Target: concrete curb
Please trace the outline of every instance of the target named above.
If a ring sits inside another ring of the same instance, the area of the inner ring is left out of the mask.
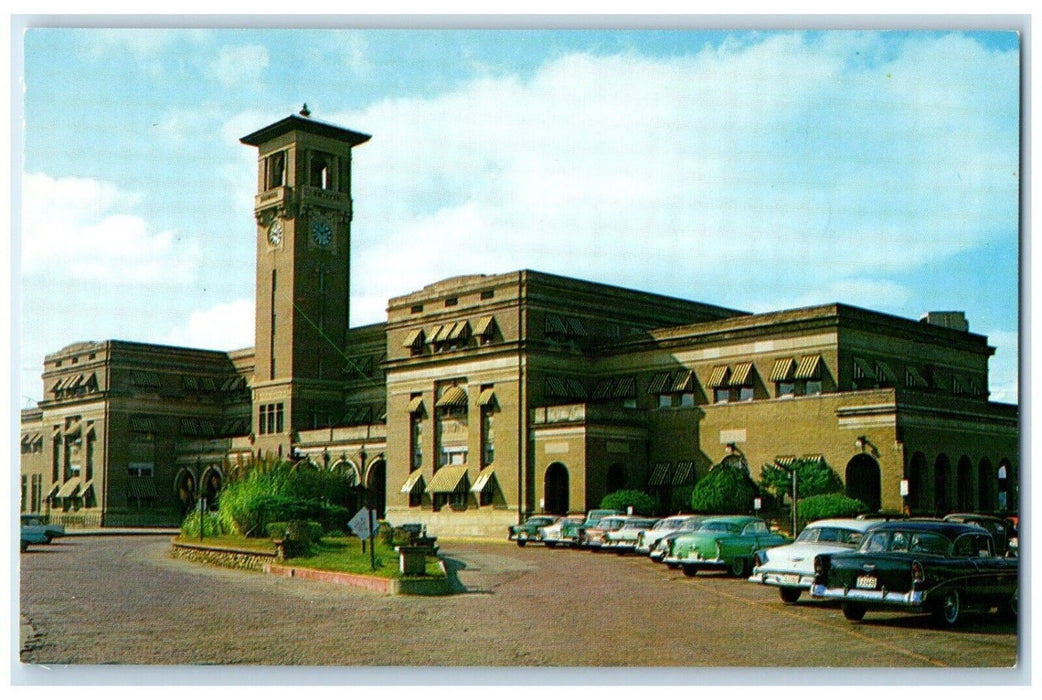
[[[272,564],[265,564],[263,568],[265,573],[292,578],[322,581],[361,588],[385,595],[448,595],[451,591],[444,561],[438,560],[443,577],[430,579],[422,578],[392,579],[341,572],[321,570]]]

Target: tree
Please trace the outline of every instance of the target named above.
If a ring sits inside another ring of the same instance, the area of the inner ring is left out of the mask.
[[[691,506],[694,512],[712,514],[734,514],[751,513],[753,509],[753,502],[759,493],[759,489],[749,474],[748,466],[743,459],[734,456],[726,458],[720,463],[716,465],[696,484],[691,497]]]
[[[842,492],[844,488],[843,482],[837,473],[822,460],[802,458],[794,460],[790,465],[783,465],[778,463],[766,464],[761,468],[760,487],[777,495],[779,502],[785,494],[791,496],[792,479],[791,474],[795,470],[797,479],[797,496],[801,499],[812,496]]]
[[[628,507],[632,506],[634,514],[648,515],[654,511],[655,501],[653,497],[639,490],[619,490],[605,496],[602,500],[600,505],[601,509],[612,509],[626,512]]]
[[[806,522],[827,518],[845,518],[853,517],[859,514],[868,512],[868,507],[861,501],[839,493],[814,495],[798,503],[798,516],[801,521]]]

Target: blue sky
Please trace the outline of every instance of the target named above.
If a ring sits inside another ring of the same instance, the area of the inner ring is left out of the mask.
[[[309,104],[313,117],[374,135],[355,154],[351,320],[356,325],[383,320],[386,300],[452,275],[531,268],[759,312],[839,301],[916,319],[927,310],[966,310],[972,331],[988,335],[997,352],[991,361],[991,395],[998,401],[1017,401],[1020,48],[1013,32],[540,31],[117,29],[30,28],[24,36],[24,143],[19,246],[21,305],[20,406],[41,398],[42,356],[75,341],[113,338],[224,349],[253,345],[255,152],[238,138]]]

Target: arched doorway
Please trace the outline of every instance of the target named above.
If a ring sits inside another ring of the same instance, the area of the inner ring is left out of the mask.
[[[934,513],[938,515],[944,514],[950,511],[950,507],[951,501],[949,496],[949,492],[951,480],[951,468],[950,461],[946,454],[942,454],[937,457],[935,463],[934,486]]]
[[[866,504],[871,512],[878,511],[881,505],[881,481],[879,464],[874,458],[866,454],[859,454],[850,460],[846,468],[845,482],[847,495],[852,498],[856,498]]]
[[[381,519],[385,517],[386,503],[386,464],[382,457],[374,460],[369,467],[366,483],[369,505],[376,510],[377,516]]]
[[[202,482],[203,486],[202,494],[209,510],[216,510],[218,496],[223,484],[223,476],[220,469],[215,466],[209,466],[204,473]]]
[[[195,475],[188,468],[183,468],[175,475],[174,484],[174,490],[182,516],[195,507],[197,496],[197,485]]]
[[[625,466],[620,463],[616,463],[609,466],[606,476],[606,495],[625,488],[626,481]]]
[[[922,452],[916,452],[912,457],[909,472],[909,507],[913,515],[920,512],[925,508],[925,497],[929,491],[926,458]]]
[[[990,512],[996,510],[995,495],[996,490],[995,483],[995,472],[990,461],[986,458],[982,458],[978,466],[978,500],[980,509],[984,512]]]
[[[567,468],[559,462],[554,462],[546,470],[544,477],[544,509],[547,513],[563,515],[567,514],[569,510],[569,476]]]
[[[968,456],[963,455],[958,462],[956,472],[956,501],[958,509],[964,511],[972,511],[976,510],[974,503],[975,491],[972,480],[973,476],[973,471],[972,464]]]

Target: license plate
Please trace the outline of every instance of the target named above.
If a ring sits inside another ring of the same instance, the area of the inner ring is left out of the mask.
[[[789,585],[795,585],[799,584],[800,580],[799,575],[795,574],[785,574],[781,576],[781,583]]]
[[[858,576],[856,582],[856,587],[860,589],[876,589],[878,582],[876,576]]]

